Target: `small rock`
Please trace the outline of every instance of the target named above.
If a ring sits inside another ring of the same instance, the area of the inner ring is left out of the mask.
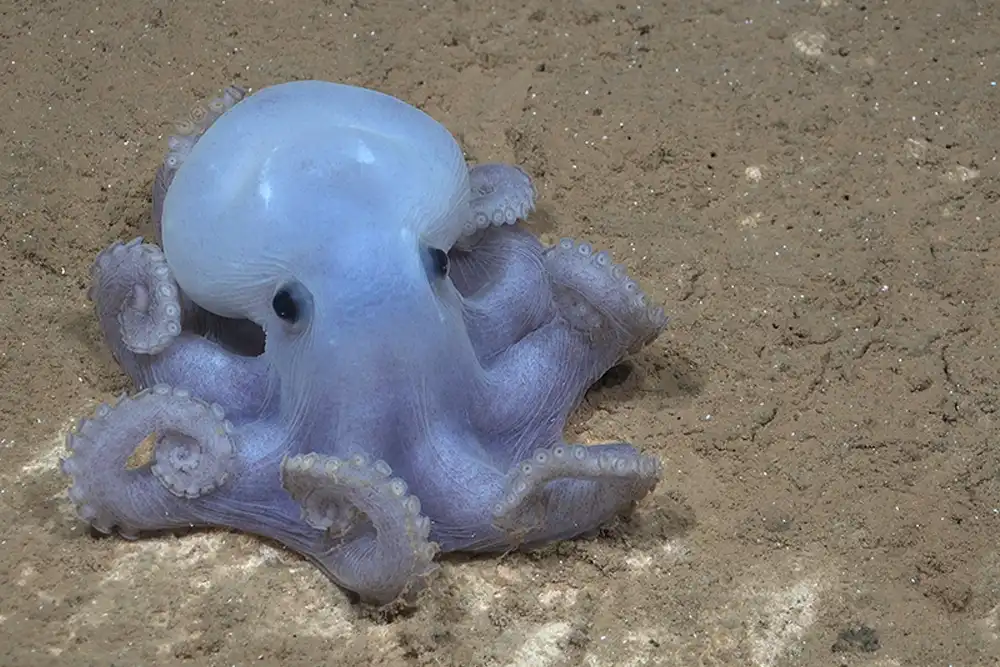
[[[864,624],[856,624],[845,628],[839,632],[837,639],[831,647],[831,651],[835,653],[842,652],[862,652],[869,653],[877,651],[880,646],[880,641],[876,630]]]
[[[802,55],[812,58],[819,58],[822,54],[828,38],[825,34],[818,32],[801,31],[794,35],[792,41],[795,48]]]

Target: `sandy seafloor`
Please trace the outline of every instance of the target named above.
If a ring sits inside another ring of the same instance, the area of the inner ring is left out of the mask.
[[[629,2],[318,1],[10,1],[0,8],[0,188],[0,388],[0,665],[13,666],[281,665],[584,666],[987,665],[1000,657],[1000,444],[997,342],[1000,302],[997,147],[1000,9],[993,2],[863,1]],[[472,160],[521,163],[538,181],[536,225],[547,241],[570,235],[614,251],[673,319],[664,336],[634,358],[623,382],[591,391],[566,436],[581,442],[627,439],[662,456],[666,478],[632,520],[595,540],[564,544],[537,554],[475,559],[448,557],[415,612],[387,623],[370,619],[307,563],[255,538],[220,531],[143,540],[96,539],[74,518],[57,465],[68,424],[128,387],[101,344],[86,293],[89,265],[104,246],[148,230],[150,183],[173,126],[231,82],[254,88],[298,78],[323,78],[374,87],[420,106],[453,130]]]

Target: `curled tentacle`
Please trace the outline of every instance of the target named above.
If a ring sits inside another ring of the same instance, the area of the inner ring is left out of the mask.
[[[469,173],[470,180],[472,217],[466,224],[463,235],[458,244],[462,249],[474,245],[480,234],[489,227],[515,224],[518,220],[525,220],[534,208],[536,196],[536,192],[530,176],[517,166],[497,163],[488,163],[471,167]]]
[[[553,317],[548,273],[542,261],[543,246],[533,234],[515,225],[501,228],[488,228],[470,252],[457,249],[451,251],[452,264],[451,275],[453,282],[464,298],[464,316],[473,345],[481,360],[485,360],[506,349]]]
[[[542,531],[541,539],[550,538],[545,534],[547,522],[556,526],[571,526],[579,534],[626,510],[649,493],[658,484],[663,466],[657,458],[643,454],[626,444],[589,446],[560,444],[549,449],[537,449],[531,457],[516,465],[508,475],[503,496],[493,508],[494,525],[515,534]],[[563,485],[554,489],[547,486],[553,481]]]
[[[154,459],[150,471],[168,491],[179,497],[194,499],[218,489],[227,479],[233,464],[234,450],[232,441],[227,434],[233,429],[225,420],[223,409],[217,404],[208,405],[190,397],[184,390],[174,389],[172,395],[179,399],[190,399],[189,407],[194,408],[194,417],[207,406],[212,417],[192,422],[201,426],[201,430],[191,427],[185,430],[192,432],[158,436],[154,453]],[[154,395],[165,395],[169,388],[158,384],[153,389]]]
[[[323,556],[315,556],[337,581],[366,600],[379,604],[390,603],[402,594],[415,591],[420,581],[434,569],[433,561],[439,546],[429,540],[430,520],[422,514],[419,500],[408,492],[406,482],[393,476],[389,465],[380,460],[373,463],[360,454],[345,460],[312,453],[284,459],[281,469],[283,487],[302,507],[302,518],[314,528],[326,531],[330,544],[325,546]]]
[[[215,120],[245,97],[247,90],[237,86],[228,86],[221,95],[213,99],[207,104],[207,108],[196,107],[190,117],[177,126],[178,133],[168,137],[168,152],[156,174],[153,185],[153,220],[158,227],[162,212],[162,205],[168,188],[176,172],[199,139]]]
[[[227,480],[234,465],[234,444],[230,435],[232,428],[218,405],[208,404],[179,389],[159,385],[130,397],[123,396],[115,407],[102,403],[92,419],[82,419],[68,434],[66,444],[71,454],[62,460],[61,468],[72,480],[69,496],[76,506],[78,515],[100,532],[109,533],[116,527],[123,537],[135,538],[139,531],[169,528],[186,524],[181,499],[197,498],[220,488]],[[151,437],[155,438],[151,465],[131,466],[130,462],[140,445]]]
[[[229,86],[224,90],[222,95],[213,99],[207,104],[207,108],[201,107],[196,107],[189,118],[176,126],[179,133],[168,137],[168,153],[164,161],[164,165],[168,171],[175,171],[180,167],[187,155],[201,136],[221,115],[234,106],[246,96],[246,90],[237,86]]]
[[[111,322],[117,322],[118,332],[105,330],[105,335],[114,346],[116,332],[127,349],[136,354],[154,355],[165,349],[181,332],[181,305],[177,287],[162,252],[156,246],[143,243],[140,237],[127,243],[115,242],[99,254],[91,269],[92,283],[88,296],[95,302],[102,325],[107,328]]]
[[[587,334],[596,341],[619,340],[628,352],[634,352],[655,339],[665,328],[667,320],[662,307],[649,305],[646,296],[635,281],[631,280],[624,266],[613,263],[610,253],[606,251],[595,252],[590,244],[575,242],[571,239],[564,239],[545,251],[545,261],[553,283],[553,296],[565,320],[574,328]]]

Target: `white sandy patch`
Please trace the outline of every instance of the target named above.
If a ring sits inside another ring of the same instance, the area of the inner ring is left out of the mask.
[[[698,639],[687,644],[686,651],[689,656],[709,657],[724,663],[736,656],[747,659],[756,667],[774,667],[783,659],[795,655],[798,645],[815,622],[819,612],[821,595],[828,586],[827,577],[815,571],[804,573],[800,567],[794,564],[788,567],[753,568],[742,577],[744,584],[736,587],[735,591],[717,612],[706,607],[706,616],[693,630]]]
[[[235,536],[221,532],[207,532],[175,537],[149,537],[134,542],[112,537],[106,539],[117,539],[118,543],[115,547],[116,556],[100,584],[101,595],[90,603],[92,608],[103,608],[102,598],[115,598],[122,592],[121,583],[127,584],[130,590],[152,576],[168,576],[171,581],[186,582],[193,589],[206,593],[221,579],[231,577],[248,578],[262,565],[284,558],[284,553],[262,542],[254,552],[242,557],[227,547],[226,541]],[[109,604],[114,605],[113,599],[108,599]],[[188,590],[185,595],[195,592]]]
[[[538,601],[543,607],[552,608],[568,609],[576,604],[578,596],[578,590],[561,585],[557,586],[553,585],[549,585],[538,595]]]
[[[58,471],[60,458],[67,453],[65,445],[67,435],[76,422],[76,418],[68,419],[57,433],[47,437],[38,454],[27,463],[20,468],[21,475],[35,476]]]
[[[252,591],[252,580],[260,567],[269,563],[290,561],[300,563],[290,569],[287,589],[263,606],[265,613],[259,624],[261,630],[327,638],[353,635],[357,630],[349,618],[348,603],[337,588],[318,571],[285,552],[262,542],[246,556],[232,548],[231,541],[241,537],[225,533],[200,533],[180,537],[150,538],[132,542],[122,540],[115,548],[117,555],[97,589],[97,594],[69,619],[66,635],[61,643],[68,646],[80,632],[92,632],[91,628],[113,621],[132,600],[153,586],[153,580],[173,582],[177,589],[172,603],[146,621],[163,638],[156,651],[164,656],[170,654],[179,643],[197,638],[201,632],[196,625],[199,614],[196,610],[209,596],[225,594],[224,588],[236,579],[238,587]],[[56,654],[63,649],[51,646],[50,653]],[[177,619],[193,619],[191,625]]]
[[[653,563],[653,559],[652,555],[644,551],[636,549],[625,557],[625,562],[631,569],[642,570],[647,568]]]
[[[548,667],[557,663],[562,657],[564,652],[562,644],[571,631],[570,624],[563,622],[554,622],[542,626],[529,635],[527,639],[507,665],[507,667]]]
[[[684,562],[690,559],[691,555],[690,549],[685,542],[678,540],[673,540],[664,543],[661,548],[662,553],[659,557],[661,564],[665,558],[667,563],[677,563]]]
[[[795,568],[770,568],[766,570],[755,568],[741,577],[746,583],[732,591],[719,590],[716,597],[704,601],[703,613],[692,616],[688,631],[681,635],[671,635],[666,628],[628,628],[596,637],[582,663],[588,667],[642,667],[649,665],[739,664],[756,667],[775,667],[788,657],[793,664],[795,651],[819,616],[822,592],[829,586],[826,577],[815,572],[804,573]]]
[[[127,581],[132,582],[143,579],[151,572],[167,569],[188,570],[207,560],[216,560],[219,551],[223,546],[223,535],[219,533],[200,533],[181,537],[147,538],[133,542],[120,540],[115,551],[120,554],[111,565],[108,573],[101,582],[103,587],[115,582]]]
[[[667,636],[662,629],[639,628],[613,636],[599,634],[581,663],[587,667],[641,667],[657,665],[683,666],[700,664],[693,653],[688,647],[686,638]]]
[[[811,58],[818,58],[823,55],[824,48],[828,40],[827,36],[820,32],[804,30],[793,35],[792,40],[793,45],[796,51],[802,55]]]
[[[773,667],[779,659],[793,648],[794,644],[802,640],[806,632],[815,623],[819,596],[825,585],[816,577],[809,577],[782,588],[751,588],[747,593],[746,607],[748,614],[745,627],[749,629],[748,638],[750,642],[752,659],[757,667]]]
[[[352,620],[348,601],[341,591],[313,566],[304,564],[291,570],[291,584],[266,607],[266,612],[260,622],[261,627],[274,629],[282,634],[293,633],[302,636],[324,638],[352,636],[358,631]],[[369,627],[369,634],[377,635],[380,640],[386,639],[384,626],[377,625]]]
[[[974,622],[984,640],[989,643],[1000,644],[1000,604],[992,608],[984,617]]]
[[[963,183],[975,180],[979,177],[981,172],[979,170],[959,165],[945,172],[944,176],[945,180],[954,183]]]
[[[645,570],[652,566],[668,566],[689,560],[690,550],[682,540],[671,540],[664,543],[656,550],[650,551],[634,549],[627,554],[624,559],[626,565],[635,570]]]
[[[466,608],[471,612],[477,614],[484,614],[492,611],[497,603],[505,597],[505,589],[495,585],[487,578],[479,573],[486,570],[481,563],[465,563],[451,566],[447,576],[456,579],[456,587],[463,595],[463,601]]]

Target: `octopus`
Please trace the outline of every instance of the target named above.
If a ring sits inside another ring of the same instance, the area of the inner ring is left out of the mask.
[[[538,195],[532,179],[519,167],[502,163],[470,164],[453,136],[428,114],[386,93],[333,82],[297,81],[267,86],[252,94],[231,86],[170,143],[152,184],[152,215],[160,245],[139,238],[112,244],[96,255],[89,289],[103,339],[135,389],[73,425],[61,465],[77,515],[98,532],[136,540],[143,534],[190,528],[221,528],[271,539],[309,560],[356,601],[383,607],[421,592],[446,552],[501,553],[594,535],[610,521],[630,513],[661,480],[662,462],[629,443],[581,444],[564,441],[566,420],[595,381],[661,334],[668,320],[609,253],[569,238],[547,247],[527,225]]]

